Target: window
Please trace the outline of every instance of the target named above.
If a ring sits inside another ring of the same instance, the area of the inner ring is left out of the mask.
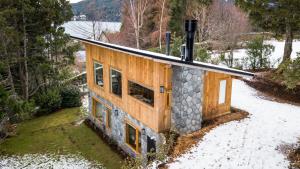
[[[141,150],[141,135],[140,131],[129,124],[126,124],[126,143],[137,152],[141,153],[139,152],[141,152],[140,148]]]
[[[225,80],[221,80],[219,86],[219,104],[224,104],[226,100],[226,89],[227,81]]]
[[[140,85],[130,81],[128,81],[128,85],[129,95],[130,95],[141,101],[142,101],[152,106],[154,106],[154,91],[144,87]]]
[[[116,95],[120,97],[122,97],[122,77],[121,72],[118,71],[114,69],[111,69],[110,72],[111,89],[111,92]]]
[[[103,105],[94,99],[93,100],[93,114],[96,119],[101,123],[103,122],[103,112],[105,108]]]
[[[103,76],[103,65],[95,62],[94,65],[94,73],[95,79],[94,77],[95,81],[95,85],[96,84],[101,87],[105,86],[104,85]]]
[[[111,109],[107,108],[106,115],[106,125],[108,129],[111,129],[111,116],[112,112],[111,114]]]

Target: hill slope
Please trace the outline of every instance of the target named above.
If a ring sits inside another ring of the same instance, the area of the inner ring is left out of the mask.
[[[77,15],[82,14],[87,15],[87,18],[88,20],[94,15],[89,8],[92,7],[96,9],[101,10],[101,13],[103,13],[101,18],[103,18],[102,21],[120,21],[121,17],[121,0],[85,0],[77,3],[71,3],[74,15]],[[96,1],[96,6],[94,5],[90,5],[94,3],[94,1]]]

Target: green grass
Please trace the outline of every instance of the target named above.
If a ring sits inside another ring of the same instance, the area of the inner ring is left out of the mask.
[[[120,168],[122,164],[123,159],[98,137],[99,136],[84,124],[76,126],[71,123],[79,119],[80,109],[78,108],[72,108],[70,109],[65,109],[50,115],[37,118],[18,124],[17,129],[17,135],[5,140],[0,145],[0,154],[5,155],[21,155],[35,153],[40,153],[44,154],[46,153],[67,155],[70,154],[79,154],[89,160],[98,162],[102,164],[107,168]]]

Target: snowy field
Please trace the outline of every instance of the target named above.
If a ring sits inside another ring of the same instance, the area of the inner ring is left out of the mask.
[[[66,23],[61,26],[65,28],[65,32],[70,35],[79,37],[84,38],[89,38],[93,37],[93,25],[91,21],[70,21]],[[95,33],[97,34],[101,34],[102,31],[107,32],[119,32],[121,28],[121,23],[119,22],[97,22],[95,25]]]
[[[58,155],[60,156],[55,155],[51,155],[31,154],[26,154],[28,155],[20,156],[12,156],[8,157],[2,156],[0,158],[0,168],[3,169],[21,169],[19,168],[26,169],[48,168],[61,169],[80,169],[87,168],[91,169],[98,168],[102,168],[104,167],[99,164],[93,163],[87,160],[80,156],[76,156],[74,155],[70,156]]]
[[[292,144],[297,142],[297,140],[300,136],[300,107],[287,104],[274,102],[260,98],[258,93],[243,82],[238,80],[233,80],[233,88],[232,105],[235,107],[246,110],[250,113],[250,117],[239,122],[237,121],[230,122],[220,126],[211,131],[204,136],[203,141],[201,141],[189,152],[176,159],[175,162],[168,165],[172,169],[243,169],[288,169],[289,165],[289,162],[286,158],[278,149],[279,146],[286,144]]]
[[[283,55],[284,47],[285,42],[284,41],[272,40],[268,40],[270,41],[265,41],[266,44],[270,44],[274,46],[275,49],[270,58],[271,66],[275,68],[276,68],[281,61]],[[241,60],[241,59],[246,57],[247,56],[246,49],[245,49],[234,50],[233,55],[234,59],[238,59]],[[297,52],[300,52],[300,42],[299,40],[295,40],[293,43],[293,50],[291,56],[293,59],[297,57]],[[220,55],[216,54],[211,55],[214,57],[218,57]]]

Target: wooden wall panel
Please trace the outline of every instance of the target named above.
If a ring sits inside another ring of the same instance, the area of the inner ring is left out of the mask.
[[[229,75],[220,73],[210,72],[206,72],[204,80],[205,80],[204,85],[204,95],[203,112],[203,116],[204,120],[210,119],[228,113],[230,113],[231,102],[232,82],[232,77]],[[219,99],[220,81],[222,80],[226,80],[226,87],[225,104],[219,104]]]
[[[86,44],[87,64],[86,62],[88,87],[97,94],[111,102],[147,126],[158,132],[169,129],[171,120],[170,119],[170,111],[166,111],[166,101],[167,103],[166,90],[164,93],[160,93],[160,86],[166,86],[166,88],[170,88],[170,84],[171,74],[169,73],[170,69],[166,69],[169,65],[161,63],[155,62],[152,60],[141,58],[124,53],[88,44]],[[154,90],[155,100],[154,107],[140,101],[128,95],[128,88],[127,84],[128,80],[133,81],[151,89]],[[122,98],[116,96],[110,92],[110,79],[109,75],[111,67],[120,70],[122,74]],[[104,87],[102,88],[94,84],[94,79],[93,62],[95,61],[102,63],[104,67]]]

